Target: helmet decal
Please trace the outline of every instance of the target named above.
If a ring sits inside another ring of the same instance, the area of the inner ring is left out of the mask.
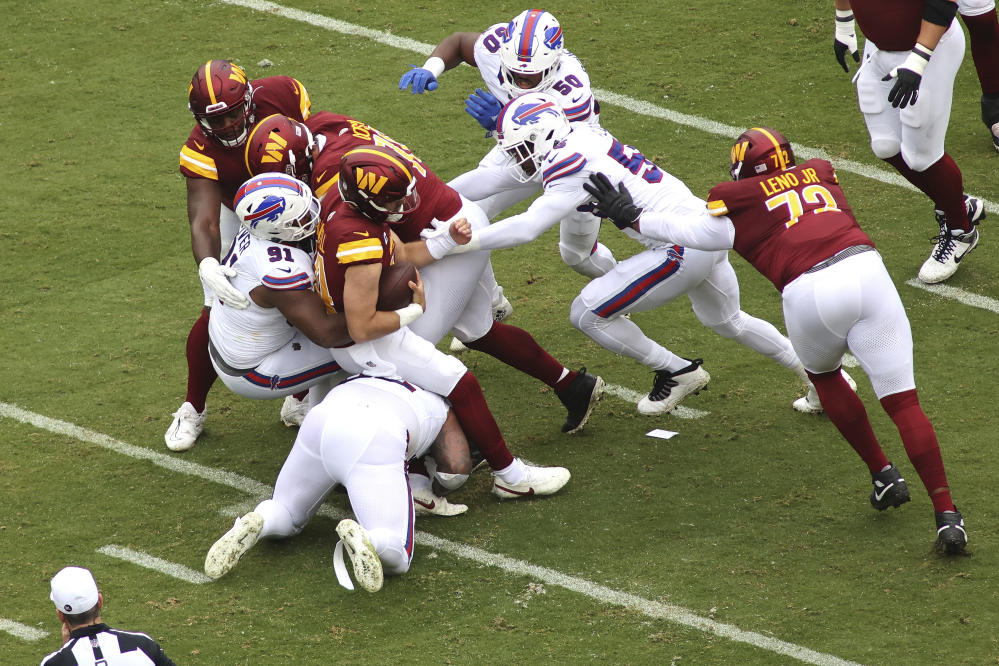
[[[319,203],[305,183],[280,172],[268,172],[252,178],[245,182],[238,191],[234,201],[234,209],[242,224],[253,236],[274,241],[298,242],[315,233],[319,217]]]
[[[271,222],[277,221],[286,208],[285,198],[271,194],[262,199],[257,205],[254,211],[252,206],[243,220],[250,225],[251,229],[256,227],[259,221],[264,220]]]

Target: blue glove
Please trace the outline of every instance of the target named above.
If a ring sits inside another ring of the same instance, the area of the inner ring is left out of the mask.
[[[477,88],[474,93],[467,98],[465,105],[465,111],[475,118],[482,127],[490,132],[496,130],[496,122],[498,115],[502,108],[501,104],[490,92]]]
[[[402,76],[399,83],[399,89],[404,90],[412,84],[411,94],[421,94],[427,91],[432,91],[438,89],[438,83],[434,74],[428,70],[422,68],[418,68],[414,65],[410,65],[411,69]]]

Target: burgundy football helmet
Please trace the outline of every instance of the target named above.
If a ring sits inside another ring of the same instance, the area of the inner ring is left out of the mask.
[[[243,69],[237,65],[226,60],[211,60],[197,70],[191,81],[189,89],[189,108],[206,134],[225,146],[230,148],[242,145],[253,122],[252,111],[252,100],[253,90]]]
[[[392,148],[385,146],[366,145],[352,149],[341,158],[338,186],[342,199],[364,216],[376,222],[399,223],[405,214],[413,212],[420,204],[416,186],[417,182],[411,171],[409,160]]]
[[[254,125],[246,142],[244,157],[245,164],[250,174],[254,175],[265,172],[282,172],[307,183],[311,182],[315,141],[311,131],[302,123],[283,115],[273,113]]]
[[[786,170],[795,166],[795,157],[790,143],[786,137],[778,131],[764,127],[754,127],[742,133],[731,148],[730,170],[733,180],[764,175]]]

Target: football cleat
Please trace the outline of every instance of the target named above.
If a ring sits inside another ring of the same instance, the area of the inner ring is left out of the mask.
[[[491,493],[501,499],[515,499],[538,495],[550,495],[561,489],[571,478],[570,472],[562,467],[539,467],[525,464],[526,470],[524,478],[517,484],[508,484],[495,475]]]
[[[955,510],[954,512],[935,513],[937,529],[937,538],[935,542],[935,548],[938,553],[949,555],[962,554],[967,544],[968,540],[961,513]]]
[[[897,507],[911,500],[907,484],[893,463],[887,470],[872,474],[873,489],[870,495],[870,502],[876,510],[883,511],[890,507]]]
[[[983,95],[981,99],[981,117],[986,126],[990,129],[991,136],[994,148],[999,152],[999,94]]]
[[[494,301],[492,305],[493,311],[493,317],[495,321],[500,322],[510,317],[513,311],[513,307],[509,300],[500,291],[500,297],[499,301]]]
[[[335,529],[352,564],[355,581],[364,589],[373,593],[381,589],[384,581],[382,564],[364,529],[356,521],[349,519],[342,519]]]
[[[587,373],[585,367],[581,367],[576,376],[566,388],[557,394],[558,398],[568,410],[567,418],[561,429],[562,433],[574,434],[583,428],[601,395],[605,382],[601,377]]]
[[[284,425],[290,427],[300,427],[309,409],[308,397],[304,400],[298,400],[293,394],[285,397],[281,410],[280,417]]]
[[[244,554],[256,544],[263,527],[263,519],[261,515],[255,512],[250,512],[236,519],[234,526],[218,540],[213,545],[207,553],[204,565],[204,570],[207,576],[213,579],[218,579],[230,571]]]
[[[449,349],[451,353],[456,354],[461,354],[470,349],[456,337],[452,339]]]
[[[968,218],[973,228],[968,232],[948,228],[945,214],[939,210],[935,210],[935,218],[939,228],[939,234],[931,239],[936,243],[934,249],[919,271],[918,277],[922,282],[931,284],[943,281],[955,273],[962,259],[977,246],[979,235],[975,226],[986,217],[984,205],[980,199],[965,194],[965,202]]]
[[[185,402],[173,415],[173,420],[164,437],[167,447],[173,451],[185,451],[190,449],[203,431],[206,412],[198,413],[190,402]]]
[[[704,363],[702,359],[695,359],[687,366],[677,371],[659,370],[655,371],[654,385],[650,393],[638,402],[638,412],[644,415],[655,415],[670,412],[688,395],[695,394],[706,387],[710,379],[710,375],[700,366]]]
[[[449,517],[465,513],[468,509],[468,505],[449,502],[446,498],[435,495],[431,489],[427,488],[412,488],[412,496],[416,515],[433,515]]]
[[[803,413],[819,414],[824,412],[817,392],[814,385],[810,384],[806,396],[799,398],[793,402],[792,407],[797,411]],[[856,383],[848,373],[841,368],[841,374],[848,383],[853,391],[857,392],[858,388]]]

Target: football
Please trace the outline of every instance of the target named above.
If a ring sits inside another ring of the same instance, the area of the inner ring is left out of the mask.
[[[379,291],[376,309],[380,311],[393,311],[404,307],[412,303],[413,293],[409,286],[410,281],[416,282],[417,276],[417,268],[410,262],[400,262],[383,269],[379,281]]]

